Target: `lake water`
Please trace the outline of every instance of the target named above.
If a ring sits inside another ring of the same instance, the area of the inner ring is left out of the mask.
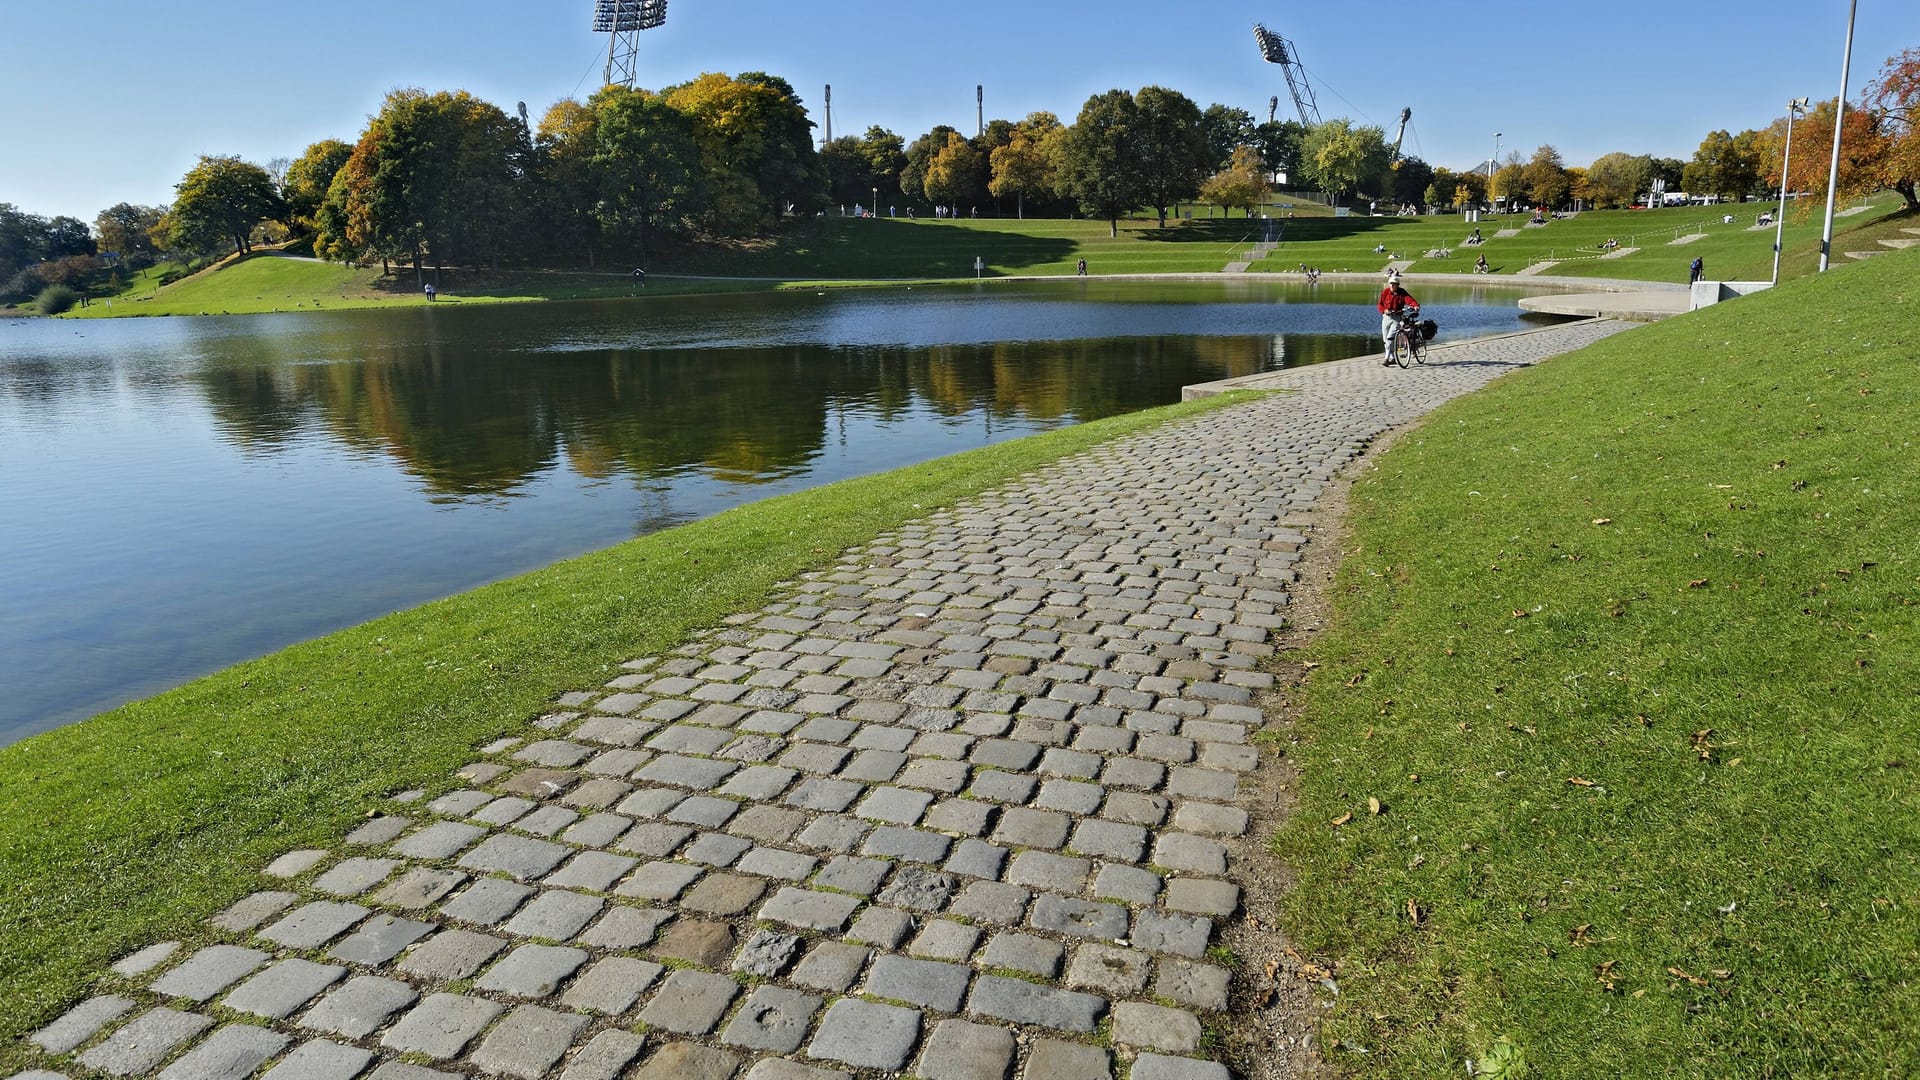
[[[812,292],[340,313],[94,321],[0,320],[0,745],[81,718],[279,647],[761,497],[924,460],[1059,426],[1175,401],[1186,384],[1357,355],[1377,347],[1374,286],[1267,282],[1072,282]],[[1517,292],[1484,285],[1418,290],[1448,338],[1520,329]]]

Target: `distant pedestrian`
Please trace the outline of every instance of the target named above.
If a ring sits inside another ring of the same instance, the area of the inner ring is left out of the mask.
[[[632,278],[636,287],[644,288],[646,283],[646,272],[643,268],[637,267],[632,270]]]
[[[1690,272],[1689,284],[1696,283],[1702,279],[1704,272],[1704,262],[1702,257],[1696,256],[1692,261],[1689,268]]]
[[[431,282],[424,285],[424,292],[426,299],[430,302],[434,301],[436,297],[436,288]]]
[[[1086,259],[1082,258],[1078,260],[1076,270],[1077,276],[1087,276],[1088,271]]]

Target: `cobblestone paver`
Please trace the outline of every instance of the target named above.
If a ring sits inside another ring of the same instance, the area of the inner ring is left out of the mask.
[[[444,793],[396,797],[331,851],[293,851],[264,868],[260,890],[211,920],[212,944],[150,946],[122,960],[103,992],[35,1034],[39,1076],[390,1078],[477,1074],[567,1080],[660,1076],[774,1080],[882,1075],[1109,1080],[1129,1061],[1135,1079],[1227,1076],[1205,1053],[1208,1027],[1224,1026],[1230,974],[1207,951],[1241,902],[1228,842],[1247,830],[1241,781],[1260,761],[1254,747],[1270,632],[1283,624],[1302,535],[1289,524],[1375,436],[1503,373],[1616,332],[1620,324],[1584,323],[1446,347],[1429,367],[1400,372],[1363,357],[1262,378],[1284,392],[1100,447],[883,537],[665,656],[635,659],[605,686],[568,693],[524,735],[485,746]]]

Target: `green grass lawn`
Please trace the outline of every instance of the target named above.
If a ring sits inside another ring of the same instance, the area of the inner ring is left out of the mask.
[[[386,795],[417,786],[444,788],[477,745],[523,728],[561,692],[599,685],[633,657],[668,650],[732,613],[757,608],[774,587],[899,524],[1097,443],[1217,406],[1198,402],[1096,421],[891,472],[763,501],[296,646],[0,751],[0,1076],[37,1064],[20,1038],[84,996],[113,959],[152,940],[205,937],[204,918],[260,886],[259,870],[277,854],[301,846],[330,846]]]
[[[1464,1060],[1519,1056],[1537,1078],[1920,1076],[1920,555],[1920,473],[1914,466],[1920,410],[1908,303],[1920,299],[1920,255],[1901,251],[1613,338],[1505,380],[1433,413],[1356,482],[1332,628],[1315,646],[1302,726],[1300,807],[1275,844],[1300,877],[1287,902],[1289,929],[1303,950],[1338,964],[1326,1053],[1347,1072],[1380,1077],[1459,1076]]]
[[[1071,275],[1083,257],[1093,274],[1213,274],[1246,257],[1265,232],[1266,222],[1241,216],[1220,217],[1207,207],[1186,207],[1193,219],[1173,219],[1163,229],[1150,214],[1123,220],[1115,237],[1105,221],[989,218],[955,220],[823,217],[799,221],[771,240],[743,245],[706,245],[662,252],[652,261],[649,294],[966,280],[980,274],[985,277]],[[1279,220],[1280,246],[1272,256],[1251,263],[1251,272],[1293,272],[1303,263],[1329,271],[1376,272],[1394,252],[1411,261],[1413,273],[1471,273],[1476,252],[1485,252],[1495,273],[1513,274],[1541,260],[1562,259],[1544,275],[1606,278],[1683,282],[1692,257],[1704,257],[1711,279],[1764,280],[1771,272],[1772,231],[1748,229],[1764,204],[1640,211],[1596,211],[1529,229],[1520,215],[1482,219],[1483,246],[1459,246],[1472,227],[1458,216],[1333,218],[1325,207],[1297,202],[1294,218]],[[71,317],[224,314],[420,305],[428,302],[411,269],[390,272],[261,255],[154,290],[151,279],[137,279],[115,298],[72,311]],[[447,271],[440,280],[441,303],[455,304],[621,297],[635,292],[624,264],[608,258],[598,270]],[[1872,212],[1836,221],[1836,252],[1872,245],[1871,238],[1913,223],[1890,193],[1872,201]],[[1817,213],[1804,220],[1789,216],[1783,278],[1812,272],[1821,224]],[[1596,246],[1612,236],[1640,250],[1619,259],[1596,259]],[[1705,238],[1676,247],[1668,241],[1695,231]],[[1504,227],[1520,229],[1514,238],[1495,238]],[[1736,213],[1735,225],[1720,224],[1724,212]],[[1437,249],[1452,249],[1450,258],[1429,257]]]

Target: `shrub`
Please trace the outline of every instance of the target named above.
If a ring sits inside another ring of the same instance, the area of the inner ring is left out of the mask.
[[[43,315],[56,315],[72,309],[79,300],[79,294],[64,284],[52,284],[41,290],[35,298],[36,307]]]

